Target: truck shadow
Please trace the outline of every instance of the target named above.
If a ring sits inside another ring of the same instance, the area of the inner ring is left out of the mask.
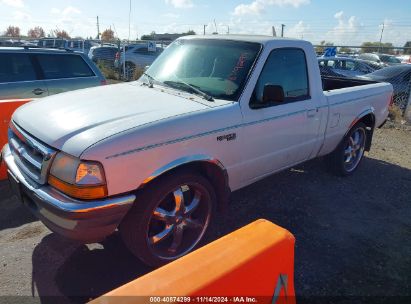
[[[411,246],[404,244],[405,240],[411,240],[411,206],[408,201],[411,194],[411,170],[385,162],[366,158],[355,175],[348,178],[338,178],[324,172],[322,159],[316,160],[267,178],[251,186],[233,193],[229,209],[226,215],[217,215],[207,243],[260,218],[265,218],[291,231],[296,236],[295,269],[295,281],[297,294],[301,296],[374,295],[399,295],[404,294],[410,281],[409,270],[411,266]],[[63,295],[68,302],[83,302],[103,294],[152,270],[135,259],[126,249],[116,234],[94,247],[73,244],[52,233],[43,239],[33,252],[33,282],[42,302],[48,302],[48,295]],[[59,257],[51,257],[55,252]]]

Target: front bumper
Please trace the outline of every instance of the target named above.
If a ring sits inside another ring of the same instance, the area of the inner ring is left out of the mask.
[[[84,201],[76,200],[67,196],[47,185],[39,185],[24,176],[16,164],[13,156],[7,144],[2,151],[2,157],[7,167],[8,177],[12,190],[25,205],[52,231],[71,239],[77,240],[86,243],[90,243],[100,241],[115,231],[125,215],[131,207],[135,200],[135,195],[128,195],[108,198],[103,200],[91,201]]]

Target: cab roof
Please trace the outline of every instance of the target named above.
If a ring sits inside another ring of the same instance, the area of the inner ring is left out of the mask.
[[[280,41],[295,41],[302,42],[303,40],[289,38],[285,38],[275,37],[264,35],[236,35],[232,34],[228,35],[222,35],[218,34],[220,35],[200,35],[184,36],[177,39],[203,39],[224,40],[239,41],[256,43],[265,44],[268,42],[275,41],[275,40]]]

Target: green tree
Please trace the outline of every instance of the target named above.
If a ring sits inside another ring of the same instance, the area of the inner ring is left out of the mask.
[[[361,46],[361,52],[366,53],[378,52],[383,53],[392,54],[394,53],[393,44],[391,43],[370,42],[369,42],[364,42]]]

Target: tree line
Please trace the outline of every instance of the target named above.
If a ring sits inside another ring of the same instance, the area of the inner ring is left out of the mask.
[[[46,35],[45,31],[42,27],[38,26],[32,28],[28,30],[27,35],[23,35],[20,28],[17,26],[10,25],[1,35],[5,37],[16,38],[27,38],[38,39],[48,37],[53,38],[70,39],[72,38],[69,33],[65,30],[56,29],[51,31],[50,33]],[[107,29],[101,33],[101,40],[106,41],[113,41],[118,39],[114,36],[114,31],[110,29]],[[77,37],[75,38],[84,39],[81,37]]]

